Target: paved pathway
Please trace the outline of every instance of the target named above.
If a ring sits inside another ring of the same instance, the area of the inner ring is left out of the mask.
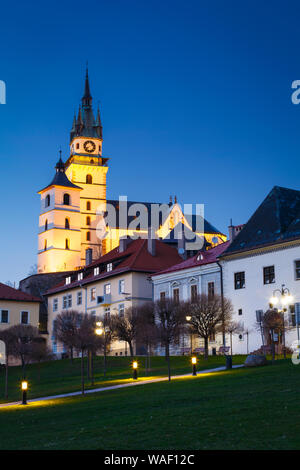
[[[85,394],[96,393],[105,391],[118,389],[128,387],[147,384],[157,382],[167,381],[169,377],[162,377],[146,380],[139,380],[135,382],[131,382],[124,384],[110,386],[93,389],[85,390]],[[58,395],[43,397],[36,398],[28,400],[27,399],[27,403],[49,400],[52,400],[61,398],[74,396],[78,396],[82,395],[82,391],[77,391],[79,392],[74,392]],[[222,366],[217,368],[197,371],[197,375],[226,370],[226,367]],[[6,403],[0,404],[0,408],[8,407],[11,406],[20,405],[21,401],[16,402]],[[172,380],[179,378],[190,377],[192,374],[185,374],[183,375],[178,375],[172,376]],[[243,367],[243,365],[235,365],[231,368],[238,368]]]

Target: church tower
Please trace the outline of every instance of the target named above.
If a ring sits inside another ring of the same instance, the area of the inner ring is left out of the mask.
[[[38,193],[41,195],[41,203],[39,221],[38,248],[38,273],[58,272],[72,270],[80,267],[81,263],[81,233],[80,196],[81,188],[69,181],[65,173],[65,166],[60,156],[60,158],[55,168],[56,172],[52,182]]]
[[[80,193],[80,206],[81,220],[80,224],[81,234],[81,265],[85,265],[86,249],[92,249],[92,256],[93,260],[97,259],[101,254],[105,253],[105,241],[101,242],[96,233],[96,229],[99,218],[97,215],[97,210],[105,211],[106,207],[106,176],[108,169],[107,162],[109,158],[102,157],[102,145],[103,141],[102,132],[102,126],[99,106],[95,117],[92,105],[92,99],[89,82],[88,70],[86,70],[85,85],[84,92],[79,109],[78,114],[74,116],[73,124],[70,135],[70,156],[65,164],[67,177],[74,185],[78,185],[82,189]]]

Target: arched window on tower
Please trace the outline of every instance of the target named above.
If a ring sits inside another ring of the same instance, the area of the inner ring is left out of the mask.
[[[70,249],[70,246],[69,239],[65,239],[65,249],[68,250]]]
[[[45,222],[45,225],[44,230],[47,231],[48,229],[48,220],[46,218]]]
[[[88,174],[86,176],[86,184],[92,184],[92,175]]]
[[[63,204],[66,205],[70,205],[70,195],[67,193],[65,193],[63,197]]]
[[[90,234],[89,230],[86,234],[86,240],[89,241],[90,241]]]
[[[89,216],[87,216],[86,219],[86,225],[91,225],[91,220]]]
[[[69,229],[70,227],[70,223],[68,218],[65,218],[65,229]]]
[[[86,210],[91,210],[91,202],[89,201],[87,201],[86,206]]]
[[[45,207],[49,207],[50,205],[50,195],[48,194],[45,199]]]

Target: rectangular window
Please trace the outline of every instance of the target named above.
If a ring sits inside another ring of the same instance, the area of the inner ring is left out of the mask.
[[[53,310],[54,312],[58,310],[58,298],[54,298],[53,301]]]
[[[83,273],[78,273],[78,281],[82,280],[83,278]]]
[[[96,288],[94,287],[90,289],[90,300],[93,301],[96,299]]]
[[[119,315],[120,317],[124,317],[124,315],[125,309],[124,304],[119,304]]]
[[[71,276],[67,276],[69,277],[66,277],[65,283],[68,284],[72,283],[71,282]]]
[[[235,289],[240,289],[245,288],[245,272],[238,272],[234,274],[234,285]]]
[[[112,271],[113,267],[112,268],[112,263],[108,263],[106,267],[107,269],[106,268],[107,272],[108,272]]]
[[[67,296],[67,306],[68,308],[72,307],[72,295],[70,294],[68,295]]]
[[[99,267],[95,267],[94,270],[94,276],[95,276],[99,275],[100,271],[100,268]]]
[[[215,342],[215,331],[212,331],[212,332],[209,337],[209,341],[211,342]]]
[[[174,302],[179,303],[179,290],[180,289],[176,288],[174,289],[173,290],[173,298]]]
[[[109,283],[110,284],[105,284],[104,287],[104,294],[110,294],[111,292],[111,284]]]
[[[242,315],[242,309],[238,309],[238,315]]]
[[[196,285],[191,285],[191,301],[193,301],[193,302],[197,300],[198,291],[197,289],[197,285],[195,284]]]
[[[124,279],[120,280],[119,281],[119,293],[121,293],[121,294],[125,292],[125,283]]]
[[[2,310],[1,312],[0,310],[1,316],[0,315],[1,323],[8,323],[9,321],[9,314],[8,310]]]
[[[104,310],[104,318],[105,318],[109,319],[110,317],[110,307],[105,307]]]
[[[208,282],[208,298],[210,299],[214,298],[215,292],[214,282]]]
[[[77,293],[77,305],[81,305],[82,303],[82,292],[80,291],[78,292]]]
[[[29,312],[27,311],[22,311],[21,314],[21,324],[28,324],[29,322]]]
[[[300,260],[296,260],[295,263],[295,278],[296,280],[300,280]]]
[[[160,300],[163,301],[166,299],[166,292],[160,292]]]
[[[268,284],[276,282],[275,281],[275,270],[274,266],[263,267],[263,280],[264,284]]]
[[[72,307],[72,295],[71,294],[63,296],[63,309],[66,309]]]

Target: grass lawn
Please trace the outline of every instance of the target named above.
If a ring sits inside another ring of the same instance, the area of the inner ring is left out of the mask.
[[[36,364],[28,365],[26,373],[29,384],[29,389],[28,398],[34,398],[78,391],[81,389],[81,382],[80,359],[75,359],[72,364],[69,359],[62,360],[42,363],[40,367]],[[91,385],[91,380],[85,379],[86,383],[86,389],[112,385],[132,380],[132,359],[128,357],[107,357],[107,370],[105,378],[103,375],[103,357],[95,357],[94,366],[94,386]],[[4,392],[4,382],[5,374],[4,370],[0,370],[0,403],[21,400],[20,385],[22,374],[21,367],[9,367],[9,394],[8,399],[5,399]],[[145,367],[146,363],[145,357],[138,358],[139,367],[138,374],[140,378],[167,376],[167,364],[165,358],[156,356],[151,358],[151,369],[147,371]],[[179,374],[190,373],[192,369],[190,356],[175,356],[171,358],[171,368],[172,374]],[[225,360],[223,356],[210,356],[206,362],[201,355],[198,359],[198,369],[204,369],[225,366]],[[233,364],[239,364],[244,362],[246,356],[234,356]],[[85,369],[87,359],[85,357]]]
[[[79,397],[68,398],[0,409],[0,450],[22,449],[31,449],[51,450],[61,449],[150,450],[255,449],[300,449],[300,405],[299,400],[300,378],[300,367],[292,364],[290,360],[279,360],[273,365],[251,369],[239,369],[183,379],[175,379],[170,382],[157,383],[105,392]]]

